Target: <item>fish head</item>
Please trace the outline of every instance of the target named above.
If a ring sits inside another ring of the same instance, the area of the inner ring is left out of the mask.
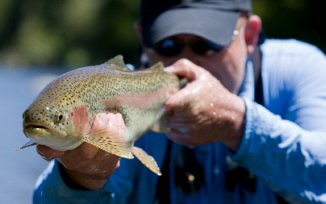
[[[74,96],[68,93],[62,94],[53,94],[51,90],[47,90],[42,92],[23,114],[23,133],[35,143],[48,146],[56,150],[62,151],[76,148],[78,146],[82,143],[82,135],[87,133],[88,123],[88,115],[86,107],[78,104],[81,104]]]

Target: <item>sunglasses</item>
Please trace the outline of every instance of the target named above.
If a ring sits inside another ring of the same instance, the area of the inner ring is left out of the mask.
[[[185,48],[186,47],[190,48],[193,52],[199,55],[204,56],[210,56],[221,51],[224,47],[216,44],[210,41],[203,39],[195,40],[190,42],[186,42],[183,40],[171,38],[167,38],[155,44],[152,48],[154,51],[162,56],[169,57],[173,57],[178,56],[182,53]]]

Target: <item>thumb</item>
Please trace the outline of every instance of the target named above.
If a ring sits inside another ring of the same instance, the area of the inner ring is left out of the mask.
[[[181,59],[179,60],[170,66],[166,67],[165,70],[166,72],[177,75],[178,76],[181,78],[186,78],[189,82],[195,79],[196,75],[196,68],[197,66],[189,60],[185,59]]]

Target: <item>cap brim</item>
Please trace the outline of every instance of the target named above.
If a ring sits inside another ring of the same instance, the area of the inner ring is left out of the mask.
[[[224,46],[228,44],[231,40],[233,36],[234,31],[237,20],[240,14],[239,12],[227,12],[219,10],[210,10],[206,9],[190,8],[185,9],[181,8],[169,10],[163,13],[148,27],[147,34],[144,40],[148,42],[146,44],[152,45],[168,37],[181,34],[190,34],[198,36],[204,38],[213,42],[219,45]]]

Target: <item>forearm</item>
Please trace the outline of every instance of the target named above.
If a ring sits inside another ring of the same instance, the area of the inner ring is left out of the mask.
[[[326,196],[321,192],[326,192],[326,186],[325,182],[326,176],[326,147],[326,133],[311,132],[304,130],[292,122],[284,120],[268,111],[264,108],[246,99],[247,112],[244,136],[241,145],[233,159],[267,182],[271,187],[293,201],[306,200],[310,199],[315,200],[321,199]]]

